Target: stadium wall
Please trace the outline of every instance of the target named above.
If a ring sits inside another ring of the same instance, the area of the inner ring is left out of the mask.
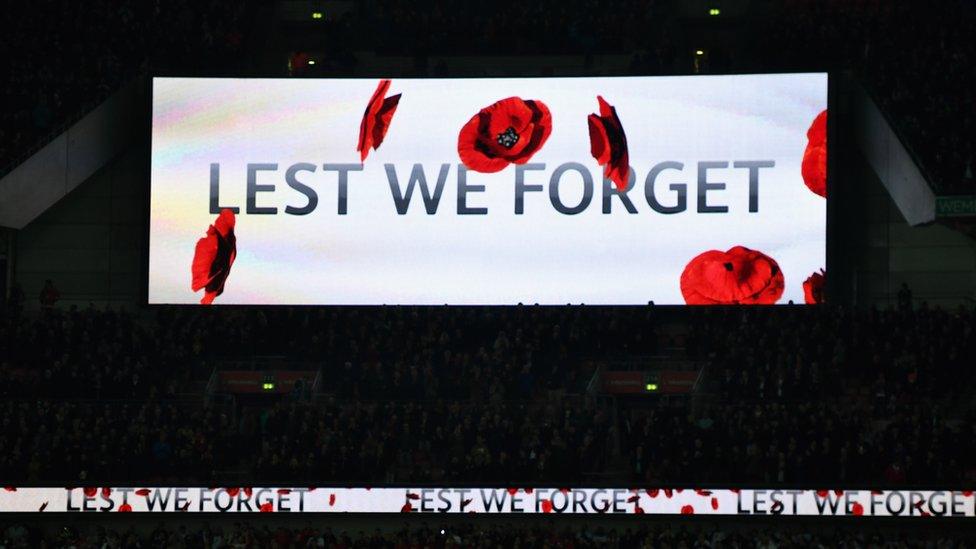
[[[98,304],[134,305],[142,299],[143,267],[146,238],[148,151],[145,143],[134,143],[120,155],[17,233],[15,240],[14,268],[15,278],[26,294],[27,309],[39,307],[38,296],[46,279],[51,279],[62,296],[59,306]]]
[[[911,290],[916,304],[923,302],[944,307],[954,307],[961,304],[972,305],[976,296],[976,241],[962,233],[937,223],[915,226],[909,224],[865,159],[858,155],[851,166],[851,172],[840,178],[839,183],[854,185],[853,192],[845,196],[854,202],[846,210],[852,218],[836,227],[835,236],[850,241],[844,253],[849,254],[853,273],[849,282],[849,290],[856,303],[865,306],[896,305],[898,292],[904,282]]]

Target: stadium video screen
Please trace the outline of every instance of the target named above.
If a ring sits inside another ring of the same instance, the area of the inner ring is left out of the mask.
[[[448,79],[269,79],[153,78],[150,239],[147,299],[154,304],[424,305],[587,304],[597,305],[814,303],[821,301],[826,237],[827,77],[824,73],[708,76]]]

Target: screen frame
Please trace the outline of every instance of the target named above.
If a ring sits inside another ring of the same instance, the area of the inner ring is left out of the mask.
[[[161,303],[149,301],[152,183],[152,143],[154,84],[155,78],[281,80],[299,79],[308,80],[354,80],[406,78],[421,80],[483,80],[521,78],[556,78],[551,75],[534,74],[523,72],[518,74],[447,77],[435,77],[411,75],[396,76],[368,71],[364,74],[350,75],[341,74],[327,77],[309,76],[289,77],[267,73],[247,74],[204,75],[181,72],[151,71],[145,77],[146,116],[145,123],[148,137],[145,141],[145,183],[146,189],[144,242],[139,305],[150,309],[177,307],[199,307],[200,303]],[[824,74],[827,79],[827,196],[832,196],[837,162],[832,160],[835,154],[838,125],[834,108],[838,100],[838,73],[832,70],[747,72],[727,72],[648,74],[616,74],[600,75],[581,70],[576,74],[562,74],[558,78],[682,77],[691,78],[706,76],[769,76],[807,74]],[[746,305],[712,305],[658,304],[650,302],[646,304],[592,305],[581,303],[553,304],[445,304],[441,305],[423,304],[412,305],[390,304],[237,304],[215,303],[211,305],[226,308],[266,308],[293,307],[326,308],[334,307],[367,309],[389,307],[435,308],[440,307],[487,308],[506,308],[527,306],[556,308],[567,307],[583,307],[592,309],[653,307],[658,308],[680,308],[737,309]],[[836,240],[833,220],[840,216],[835,201],[829,198],[826,202],[824,226],[825,232],[824,271],[829,272],[839,244]],[[829,302],[830,296],[839,296],[839,283],[832,277],[827,277],[824,289],[825,302]],[[747,305],[752,308],[783,308],[820,306],[788,302],[769,305]]]

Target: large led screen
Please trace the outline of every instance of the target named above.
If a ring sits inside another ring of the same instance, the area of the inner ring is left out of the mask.
[[[149,303],[431,305],[564,304],[778,304],[820,302],[825,269],[827,74],[483,79],[272,79],[153,78],[150,238],[148,292]]]

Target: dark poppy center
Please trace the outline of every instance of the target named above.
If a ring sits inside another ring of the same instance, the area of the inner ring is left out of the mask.
[[[507,149],[511,149],[519,140],[519,136],[513,127],[508,127],[505,131],[497,135],[497,143]]]
[[[728,271],[733,271],[733,264],[730,262],[725,262],[723,266]]]

